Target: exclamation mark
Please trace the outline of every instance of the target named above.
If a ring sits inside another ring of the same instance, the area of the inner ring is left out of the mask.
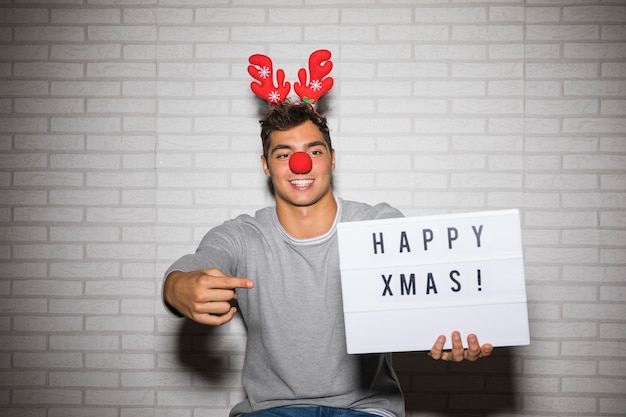
[[[477,275],[478,291],[482,291],[481,284],[481,271],[479,268],[477,271]]]

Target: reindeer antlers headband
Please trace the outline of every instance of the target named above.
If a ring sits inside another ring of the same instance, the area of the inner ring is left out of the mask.
[[[316,103],[318,99],[332,88],[334,78],[326,77],[332,69],[333,64],[330,60],[331,54],[329,50],[317,50],[309,56],[309,81],[307,85],[307,71],[302,67],[298,72],[299,82],[294,82],[294,90],[302,101],[312,105]],[[253,93],[271,104],[277,104],[285,100],[290,92],[291,84],[285,78],[284,70],[280,69],[276,70],[276,86],[274,82],[273,66],[271,59],[265,55],[256,54],[249,57],[248,73],[256,80],[260,82],[251,82],[251,88]]]

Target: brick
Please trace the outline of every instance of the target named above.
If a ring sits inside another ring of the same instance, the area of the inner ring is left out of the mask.
[[[613,62],[601,63],[601,75],[604,77],[622,77],[626,76],[626,63]]]
[[[608,266],[601,267],[585,266],[578,266],[574,267],[564,266],[564,270],[563,274],[564,280],[578,281],[583,282],[591,281],[602,282],[614,282],[616,283],[623,282],[625,276],[626,268],[622,267]]]
[[[50,84],[50,89],[51,95],[74,96],[116,96],[120,94],[121,90],[121,83],[117,81],[97,81],[52,81]]]
[[[113,170],[109,172],[102,172],[92,173],[88,172],[86,175],[86,184],[91,187],[123,187],[133,183],[134,186],[151,187],[155,185],[155,174],[151,172],[121,172]],[[103,191],[93,191],[99,193],[103,193]]]
[[[20,186],[81,186],[83,183],[83,173],[50,171],[36,171],[32,172],[14,172],[13,185]]]
[[[585,227],[595,227],[598,225],[597,214],[593,211],[570,211],[566,212],[558,211],[526,211],[524,214],[524,224],[527,226],[550,227],[568,226]]]
[[[488,20],[492,22],[520,22],[527,21],[526,16],[526,8],[517,6],[491,6],[488,11]]]
[[[626,21],[626,7],[620,6],[612,6],[571,6],[563,8],[563,20],[567,22],[594,22],[609,23],[611,22],[618,23]]]
[[[5,387],[11,387],[15,388],[24,386],[29,387],[44,386],[46,382],[46,376],[44,371],[10,371],[2,370],[0,373],[0,386]]]
[[[156,101],[152,99],[133,99],[129,98],[117,99],[105,99],[102,98],[98,99],[87,99],[87,111],[90,113],[117,113],[122,112],[126,114],[131,113],[154,113],[156,109]]]
[[[342,12],[337,8],[327,8],[317,7],[307,10],[307,13],[302,13],[301,10],[290,8],[283,8],[275,7],[269,9],[267,21],[268,23],[281,24],[284,22],[290,22],[290,24],[307,24],[312,21],[317,21],[336,24],[339,23],[339,14]],[[257,9],[256,15],[262,18],[264,17],[264,13],[260,13]]]
[[[492,115],[505,114],[522,114],[522,101],[517,99],[453,99],[452,101],[451,112],[459,114],[483,114],[487,113]]]
[[[29,117],[27,118],[16,118],[12,119],[4,118],[0,118],[0,132],[23,133],[39,133],[47,131],[47,124],[44,118],[36,117]]]
[[[119,374],[116,372],[87,372],[83,371],[79,372],[60,372],[55,371],[48,373],[49,385],[53,387],[97,387],[101,388],[108,387],[119,387]]]
[[[122,222],[126,223],[131,222],[135,223],[154,222],[155,218],[155,210],[150,208],[135,208],[131,207],[127,208],[100,208],[96,207],[87,209],[87,220],[91,222],[113,222],[117,223]]]
[[[596,25],[526,25],[526,39],[530,41],[583,41],[598,40],[600,37],[600,28]]]
[[[82,209],[66,208],[24,207],[19,207],[15,209],[14,219],[15,221],[38,222],[76,222],[81,221],[83,217],[83,213]]]
[[[123,41],[127,42],[150,41],[156,40],[157,36],[156,27],[151,25],[141,26],[118,26],[96,25],[89,25],[87,31],[87,36],[90,41],[98,41],[103,40],[110,41]]]
[[[121,375],[121,386],[126,387],[190,387],[192,384],[192,375],[188,372],[123,372]]]
[[[415,9],[415,21],[418,23],[464,23],[468,22],[479,23],[487,21],[487,9],[483,7],[460,7],[438,8],[419,7]]]
[[[612,208],[623,207],[626,202],[625,196],[621,193],[607,193],[602,194],[582,193],[563,194],[563,207],[570,208],[588,208],[595,207]]]
[[[49,369],[54,368],[82,368],[83,364],[82,354],[79,352],[64,353],[66,352],[21,352],[19,351],[14,353],[14,366],[20,368],[45,368]]]
[[[568,302],[563,305],[563,314],[564,318],[591,319],[608,319],[619,320],[626,317],[626,307],[622,304],[600,304],[578,303]]]
[[[356,23],[360,24],[369,23],[383,23],[406,24],[412,22],[412,17],[411,9],[407,8],[385,8],[381,9],[357,8],[346,8],[341,10],[340,23],[345,24],[349,24]]]
[[[46,411],[48,412],[47,417],[118,417],[118,410],[114,408],[83,408],[74,406],[70,408],[58,407],[50,408]]]
[[[118,45],[108,44],[110,45],[95,45],[74,44],[70,45],[51,45],[51,58],[55,60],[115,60],[121,58],[121,47]]]
[[[626,364],[624,364],[624,361],[616,360],[603,360],[598,362],[599,374],[602,375],[618,377],[625,374],[624,373],[626,370]]]
[[[81,299],[63,298],[50,300],[49,305],[50,314],[96,314],[100,315],[105,314],[115,314],[121,311],[119,307],[120,302],[117,300],[108,300],[88,299],[82,296]],[[97,337],[90,336],[97,341]]]
[[[31,26],[29,27],[18,27],[14,28],[14,34],[15,40],[22,42],[81,42],[85,41],[85,32],[82,27],[72,26]]]
[[[580,392],[591,393],[595,392],[608,394],[612,393],[617,394],[622,394],[626,389],[626,381],[622,378],[590,378],[564,377],[562,380],[562,388],[564,392]]]
[[[39,227],[32,227],[22,226],[8,227],[0,226],[0,240],[11,241],[45,241],[47,234],[45,228]]]
[[[14,366],[18,366],[17,363],[22,360],[22,365],[25,363],[29,363],[29,358],[34,357],[38,360],[40,352],[32,354],[24,351],[40,351],[46,348],[46,339],[44,335],[33,336],[29,335],[3,335],[0,345],[0,350],[11,352],[14,359]],[[19,313],[19,310],[12,310],[16,313]],[[27,312],[27,309],[22,310]]]
[[[626,350],[623,346],[620,346],[619,342],[577,341],[563,341],[561,347],[561,355],[585,357],[583,356],[594,357],[599,357],[597,356],[608,358],[623,356]]]
[[[120,310],[122,314],[146,315],[150,315],[154,314],[155,308],[155,303],[153,300],[131,299],[126,299],[121,301],[121,308]]]
[[[143,369],[154,369],[154,354],[138,353],[85,353],[85,365],[87,368],[106,369],[118,369],[122,370]]]
[[[85,283],[85,293],[88,295],[115,295],[122,296],[131,293],[135,296],[152,296],[154,293],[154,282],[132,281],[122,281],[108,280],[106,281],[89,281]]]
[[[524,410],[531,412],[537,412],[578,413],[593,413],[597,412],[595,398],[557,396],[544,396],[540,395],[532,396],[524,396]]]
[[[559,82],[553,81],[535,81],[528,79],[524,83],[524,93],[529,97],[561,97],[561,87]]]
[[[607,211],[600,213],[600,226],[611,227],[623,227],[626,223],[626,214],[622,211]]]
[[[119,229],[114,227],[50,227],[50,239],[54,241],[68,241],[72,242],[97,241],[119,241]]]
[[[626,56],[626,52],[623,44],[615,43],[604,44],[600,43],[569,43],[564,45],[564,57],[568,59],[624,59]]]
[[[618,414],[622,412],[626,407],[626,399],[620,398],[601,398],[599,401],[599,411],[602,413],[611,413]]]
[[[100,118],[92,117],[70,118],[66,117],[53,117],[50,122],[51,124],[51,130],[54,132],[82,132],[86,133],[105,132],[119,132],[121,129],[121,123],[119,118],[115,117],[104,117]],[[87,158],[83,155],[76,155],[74,156],[58,156],[54,159],[59,160],[71,158],[78,160]]]
[[[533,189],[545,189],[578,190],[591,189],[595,190],[597,188],[598,180],[597,175],[575,174],[564,174],[560,175],[548,174],[526,174],[524,177],[526,187]]]
[[[151,151],[155,149],[156,139],[153,135],[114,135],[110,136],[106,135],[90,135],[87,137],[86,148],[92,150],[114,151],[118,152],[123,151]]]
[[[12,396],[13,403],[18,404],[36,405],[37,404],[61,404],[65,405],[74,404],[81,404],[82,400],[82,391],[78,390],[62,389],[29,389],[27,390],[19,389],[13,391]]]
[[[57,205],[69,204],[77,206],[81,205],[100,204],[104,205],[111,204],[116,204],[120,202],[119,193],[115,191],[106,191],[84,190],[80,191],[76,190],[51,190],[49,199],[52,204],[59,204]]]
[[[121,17],[120,10],[114,8],[84,9],[51,9],[51,22],[54,24],[94,24],[121,23]]]
[[[149,406],[154,405],[155,397],[154,391],[142,390],[105,390],[87,389],[85,392],[85,404],[90,405],[104,405],[127,406]]]
[[[15,259],[35,259],[82,259],[83,255],[83,249],[81,245],[57,244],[33,244],[29,245],[13,245],[13,255]]]
[[[519,41],[523,40],[524,34],[522,24],[518,25],[491,25],[481,26],[475,25],[469,26],[458,25],[452,27],[452,40],[461,41],[479,41],[484,42],[499,41]]]
[[[13,283],[13,294],[20,296],[46,295],[53,296],[59,295],[74,296],[78,296],[82,295],[82,283],[73,281],[66,281],[56,280],[52,281],[48,280],[29,280],[23,279]]]
[[[21,8],[18,7],[14,8],[5,8],[1,17],[0,18],[0,22],[14,24],[42,24],[48,22],[48,10],[44,9],[30,8]]]
[[[108,262],[99,262],[92,260],[84,262],[83,261],[73,262],[55,262],[50,264],[49,269],[48,276],[52,278],[80,278],[98,276],[104,279],[107,279],[118,276],[120,268],[118,261]]]
[[[446,95],[463,96],[467,95],[472,96],[484,94],[485,88],[485,83],[478,81],[460,81],[440,82],[436,81],[430,82],[418,82],[413,83],[414,94],[421,96],[437,96]]]
[[[156,67],[153,63],[112,62],[108,63],[91,63],[87,64],[87,77],[108,78],[109,77],[113,78],[122,77],[133,79],[138,78],[153,78],[156,74]]]
[[[210,406],[225,406],[227,402],[226,392],[212,392],[173,391],[157,391],[157,405],[164,406],[191,406],[195,407]]]

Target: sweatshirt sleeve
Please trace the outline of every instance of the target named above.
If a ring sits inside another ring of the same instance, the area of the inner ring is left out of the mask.
[[[234,275],[236,270],[236,266],[242,252],[237,233],[237,229],[231,221],[212,229],[204,236],[195,253],[182,256],[171,265],[164,273],[161,290],[161,296],[163,304],[166,310],[177,317],[183,317],[183,315],[165,301],[164,294],[164,289],[167,278],[171,273],[177,271],[188,272],[213,268],[219,269],[226,275]]]

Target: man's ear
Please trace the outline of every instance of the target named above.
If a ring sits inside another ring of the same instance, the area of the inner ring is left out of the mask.
[[[264,155],[261,155],[261,160],[264,172],[267,177],[271,177],[271,176],[267,160]]]
[[[334,171],[335,169],[335,161],[336,163],[335,154],[335,150],[333,149],[331,149],[331,170]]]

